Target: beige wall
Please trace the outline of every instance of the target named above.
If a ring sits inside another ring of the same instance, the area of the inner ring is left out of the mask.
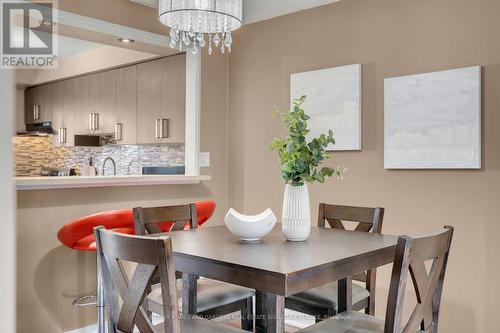
[[[15,206],[15,194],[12,180],[13,170],[12,159],[4,157],[12,154],[11,141],[11,136],[13,132],[15,122],[14,118],[15,100],[14,73],[10,70],[0,70],[0,100],[2,104],[0,111],[0,122],[4,128],[0,131],[0,150],[2,153],[0,160],[0,208],[2,224],[2,240],[0,243],[0,267],[2,267],[2,274],[0,274],[0,319],[0,332],[13,333],[17,330],[15,321],[16,311],[15,305],[16,301],[15,285],[16,287],[16,276],[15,272],[16,264],[16,224],[14,208]]]
[[[92,324],[95,320],[95,308],[74,310],[71,306],[71,301],[77,296],[95,291],[95,254],[73,251],[61,246],[56,237],[58,230],[66,223],[76,218],[103,211],[141,206],[150,206],[192,202],[196,200],[211,199],[217,201],[217,206],[214,221],[221,221],[227,209],[227,124],[226,90],[227,82],[227,57],[223,56],[204,57],[203,65],[201,150],[211,152],[211,168],[202,168],[202,173],[211,175],[213,180],[197,185],[180,185],[114,188],[80,189],[29,191],[19,191],[17,203],[18,231],[18,249],[19,253],[17,270],[18,332],[61,332]]]
[[[500,218],[497,208],[500,196],[500,155],[498,151],[500,115],[500,45],[498,41],[500,2],[496,0],[422,0],[418,1],[396,0],[345,0],[334,4],[244,27],[235,34],[235,42],[230,59],[229,147],[230,205],[251,214],[270,206],[276,213],[281,211],[283,185],[280,181],[277,158],[268,148],[272,138],[284,134],[279,119],[271,117],[273,106],[286,108],[289,103],[289,77],[291,73],[362,62],[364,69],[363,151],[335,153],[328,163],[333,166],[341,165],[349,169],[344,181],[331,181],[310,188],[313,208],[321,201],[339,204],[381,206],[387,208],[384,229],[386,233],[415,235],[425,233],[447,224],[455,225],[456,230],[442,304],[441,332],[500,332],[500,322],[495,316],[500,290],[494,279],[500,274],[498,265]],[[385,171],[383,163],[383,79],[387,77],[461,67],[472,65],[484,65],[483,159],[485,169],[477,171]],[[379,278],[377,314],[383,318],[388,285],[389,268],[383,268]]]

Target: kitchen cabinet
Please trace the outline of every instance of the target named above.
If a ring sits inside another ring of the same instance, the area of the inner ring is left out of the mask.
[[[28,124],[46,122],[52,120],[52,101],[51,94],[52,86],[53,85],[49,84],[39,86],[26,89],[25,94],[25,123]]]
[[[114,70],[98,73],[90,75],[91,87],[91,100],[93,104],[93,112],[97,114],[98,119],[97,123],[91,131],[93,133],[105,133],[109,134],[114,132],[114,126],[115,124],[113,120],[116,112],[116,71]]]
[[[162,59],[143,63],[137,65],[137,141],[139,144],[158,143],[162,143],[159,120],[163,117],[161,100],[162,84],[162,75],[161,71],[163,64]]]
[[[162,86],[162,108],[165,112],[165,116],[168,120],[169,128],[169,134],[167,138],[163,139],[163,142],[172,143],[184,142],[185,138],[185,125],[186,91],[186,58],[185,54],[182,54],[162,59],[163,63],[162,73],[163,77]]]
[[[89,119],[90,113],[94,112],[94,107],[93,102],[91,96],[91,76],[84,76],[79,78],[75,79],[74,85],[75,101],[75,110],[73,114],[74,122],[74,134],[79,135],[86,134],[90,134],[89,123]]]
[[[142,144],[155,143],[179,143],[184,142],[185,136],[185,69],[186,63],[185,54],[160,59],[137,65],[137,135],[138,143]]]
[[[53,137],[55,147],[56,146],[74,146],[74,115],[77,108],[76,92],[78,88],[77,78],[68,80],[58,82],[51,84],[52,88],[52,103],[53,107],[52,120],[52,125],[56,133]]]
[[[70,146],[74,145],[74,134],[115,134],[115,127],[121,131],[121,140],[117,140],[117,144],[181,143],[185,141],[186,56],[182,54],[111,70],[87,75],[27,89],[25,98],[26,108],[26,123],[52,121],[56,135],[54,135],[54,144]],[[95,121],[91,127],[90,121],[91,114],[98,115],[98,127]],[[40,105],[38,114],[41,118],[35,121],[34,105]],[[59,136],[60,128],[65,130],[64,138]]]
[[[114,132],[114,127],[117,124],[121,124],[121,140],[117,139],[118,144],[137,144],[137,116],[136,112],[137,108],[137,86],[136,82],[137,68],[136,66],[130,66],[128,67],[120,68],[115,70],[116,94],[116,100],[115,111],[111,120]]]

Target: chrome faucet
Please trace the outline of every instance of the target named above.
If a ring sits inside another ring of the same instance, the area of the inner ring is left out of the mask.
[[[105,167],[107,162],[110,161],[112,162],[114,171],[114,176],[118,175],[117,174],[116,164],[113,158],[109,157],[107,157],[104,161],[102,167],[102,171],[101,173],[103,177],[105,174]]]

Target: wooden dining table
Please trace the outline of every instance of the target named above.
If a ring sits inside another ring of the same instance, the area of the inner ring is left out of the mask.
[[[250,288],[256,289],[256,332],[284,333],[284,319],[285,297],[338,280],[339,293],[338,312],[349,310],[352,303],[351,276],[393,262],[397,240],[396,236],[313,227],[309,238],[303,242],[287,242],[281,232],[280,224],[258,243],[243,243],[224,226],[207,227],[188,231],[170,233],[173,245],[175,270],[183,273],[183,304],[182,309],[184,314],[195,315],[197,307],[197,277],[204,277]]]

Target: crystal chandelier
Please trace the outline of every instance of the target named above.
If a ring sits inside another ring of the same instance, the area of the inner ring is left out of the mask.
[[[242,0],[159,0],[159,19],[161,23],[171,28],[170,33],[171,40],[170,45],[171,48],[191,48],[192,54],[197,54],[200,49],[208,45],[208,53],[212,55],[213,47],[220,48],[223,54],[226,49],[231,53],[232,37],[231,32],[240,28],[242,24]]]

